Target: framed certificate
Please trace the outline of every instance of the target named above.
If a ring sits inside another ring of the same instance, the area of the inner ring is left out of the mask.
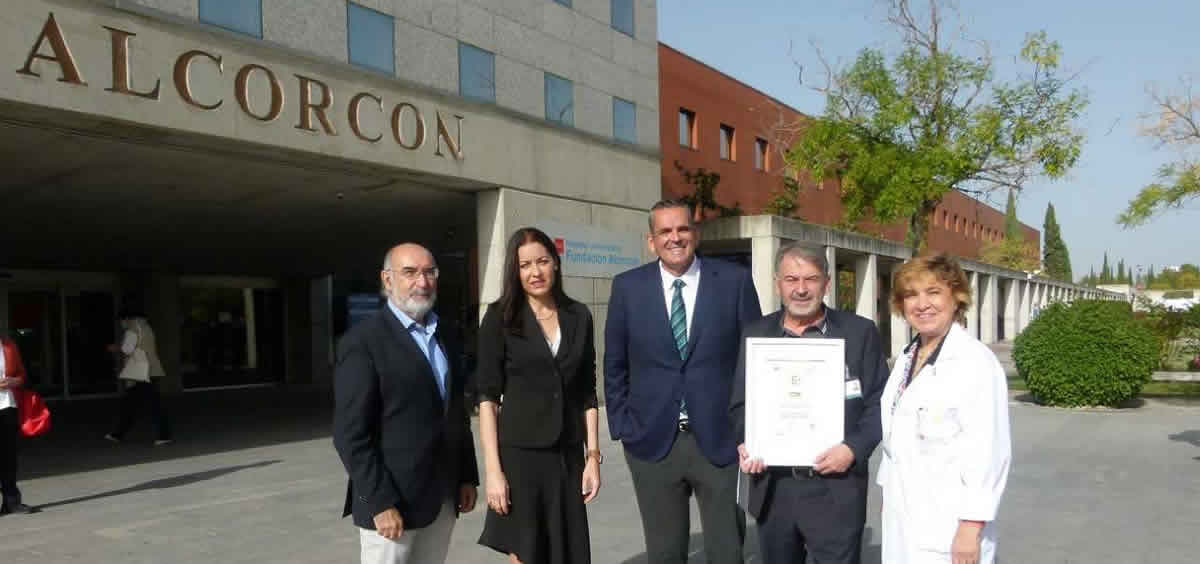
[[[843,339],[808,338],[747,338],[745,432],[747,449],[751,458],[761,458],[769,466],[812,466],[817,455],[844,440],[845,360]]]

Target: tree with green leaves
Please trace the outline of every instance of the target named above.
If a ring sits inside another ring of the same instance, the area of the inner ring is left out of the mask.
[[[1182,78],[1177,92],[1165,93],[1152,86],[1148,90],[1154,110],[1143,116],[1142,134],[1154,141],[1157,146],[1171,149],[1179,153],[1177,159],[1160,167],[1155,174],[1157,180],[1143,187],[1117,218],[1117,223],[1128,229],[1143,225],[1164,213],[1185,209],[1192,203],[1200,200],[1200,96],[1193,94],[1193,78]]]
[[[1110,266],[1109,264],[1107,252],[1105,251],[1099,277],[1099,283],[1104,284],[1110,283],[1112,275]]]
[[[902,220],[907,226],[907,242],[916,249],[925,248],[932,213],[947,193],[954,190],[983,197],[998,189],[1021,190],[1028,180],[1040,176],[1055,179],[1064,176],[1079,159],[1082,138],[1074,124],[1087,102],[1083,93],[1070,88],[1069,79],[1060,74],[1061,47],[1043,32],[1027,34],[1018,58],[1025,70],[1012,83],[995,80],[992,58],[985,43],[974,53],[957,52],[948,35],[942,13],[944,1],[930,0],[927,13],[919,15],[908,0],[889,0],[889,21],[902,38],[902,49],[891,59],[875,48],[864,48],[850,66],[836,70],[821,56],[826,72],[825,85],[814,88],[826,96],[825,113],[810,120],[785,158],[795,169],[808,171],[816,182],[833,177],[839,181],[846,222],[855,223],[870,216],[882,224]]]
[[[1119,284],[1125,282],[1125,278],[1126,274],[1123,259],[1119,259],[1117,265],[1117,273],[1116,277],[1114,281]]]
[[[1043,225],[1043,235],[1044,239],[1043,252],[1043,263],[1044,275],[1049,278],[1070,283],[1073,279],[1071,268],[1069,252],[1061,237],[1061,231],[1056,219],[1054,208],[1052,204],[1048,204]]]
[[[995,241],[984,242],[980,249],[980,258],[983,262],[1015,270],[1031,272],[1039,267],[1035,242],[1027,241],[1024,236],[1020,235],[1015,237],[1008,237]]]
[[[687,169],[677,160],[675,166],[687,184],[693,186],[693,192],[680,198],[693,207],[693,221],[697,223],[704,221],[706,210],[716,210],[720,217],[725,217],[741,215],[740,202],[735,202],[734,207],[726,207],[718,203],[715,197],[715,192],[721,180],[721,175],[714,171],[708,171],[703,167],[693,170]]]
[[[1006,206],[1005,225],[1005,236],[1008,238],[1018,238],[1022,235],[1021,225],[1017,216],[1016,209],[1015,190],[1011,188],[1008,191],[1008,197]]]

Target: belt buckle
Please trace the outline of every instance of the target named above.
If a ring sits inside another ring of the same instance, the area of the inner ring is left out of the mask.
[[[688,420],[684,419],[683,420],[679,420],[677,426],[679,431],[684,432],[690,432],[690,424]]]
[[[791,473],[795,479],[811,479],[819,476],[812,467],[791,467]]]

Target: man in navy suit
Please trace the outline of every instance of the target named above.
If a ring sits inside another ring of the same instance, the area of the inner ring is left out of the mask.
[[[650,210],[648,246],[660,259],[614,277],[605,332],[604,362],[608,420],[612,437],[622,441],[632,476],[644,530],[648,561],[658,564],[684,564],[687,560],[689,533],[689,499],[694,491],[699,506],[707,560],[711,563],[741,563],[746,518],[736,502],[738,445],[727,413],[738,357],[743,325],[762,316],[751,275],[744,267],[707,257],[697,257],[695,251],[699,239],[688,204],[677,201],[661,201]]]

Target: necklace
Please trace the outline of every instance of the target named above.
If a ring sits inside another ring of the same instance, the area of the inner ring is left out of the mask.
[[[538,320],[544,320],[549,319],[555,316],[557,312],[556,310],[552,309],[547,315],[543,316],[538,316],[535,312],[535,318]]]

